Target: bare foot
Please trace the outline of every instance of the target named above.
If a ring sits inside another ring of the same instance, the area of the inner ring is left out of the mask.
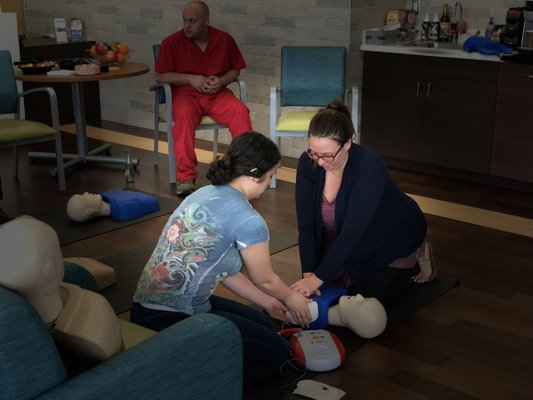
[[[426,242],[423,254],[419,257],[418,262],[420,268],[420,272],[416,275],[411,278],[414,282],[419,283],[424,283],[428,282],[432,280],[436,277],[437,273],[437,269],[434,260],[432,248],[429,242]]]

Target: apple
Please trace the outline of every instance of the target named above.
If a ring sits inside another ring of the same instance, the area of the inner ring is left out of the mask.
[[[115,52],[115,53],[119,53],[119,49],[118,44],[119,46],[120,42],[113,42],[113,44],[111,46],[111,50]]]
[[[117,55],[114,51],[110,50],[108,50],[105,55],[106,60],[107,58],[108,63],[113,63],[117,62]]]
[[[95,46],[95,50],[97,54],[102,55],[106,54],[108,50],[108,46],[102,43],[97,43]]]
[[[109,64],[109,61],[107,57],[107,54],[103,54],[98,56],[98,62],[103,65],[105,65]]]
[[[90,54],[92,58],[96,59],[98,56],[98,54],[96,50],[96,45],[92,45],[94,46],[91,46],[90,50]]]

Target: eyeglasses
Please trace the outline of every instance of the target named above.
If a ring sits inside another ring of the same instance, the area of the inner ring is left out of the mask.
[[[329,163],[333,162],[335,158],[343,147],[343,145],[341,145],[335,154],[331,155],[332,154],[319,155],[315,153],[312,152],[311,149],[307,149],[306,152],[307,156],[314,161],[317,162],[321,159]]]

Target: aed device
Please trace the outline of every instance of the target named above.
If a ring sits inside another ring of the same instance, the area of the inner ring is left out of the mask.
[[[317,330],[302,330],[294,333],[290,338],[292,357],[295,363],[301,368],[307,368],[308,370],[320,372],[332,370],[340,366],[345,359],[346,355],[344,347],[336,335],[326,330],[319,329]]]

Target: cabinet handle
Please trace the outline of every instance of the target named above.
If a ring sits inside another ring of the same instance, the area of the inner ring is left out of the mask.
[[[420,87],[421,83],[424,83],[420,81],[418,81],[417,84],[417,90],[416,95],[418,98],[420,91]]]
[[[533,75],[530,74],[526,77],[529,78],[533,78]]]
[[[427,90],[426,95],[427,97],[431,97],[431,88],[432,84],[430,81],[427,85]]]

